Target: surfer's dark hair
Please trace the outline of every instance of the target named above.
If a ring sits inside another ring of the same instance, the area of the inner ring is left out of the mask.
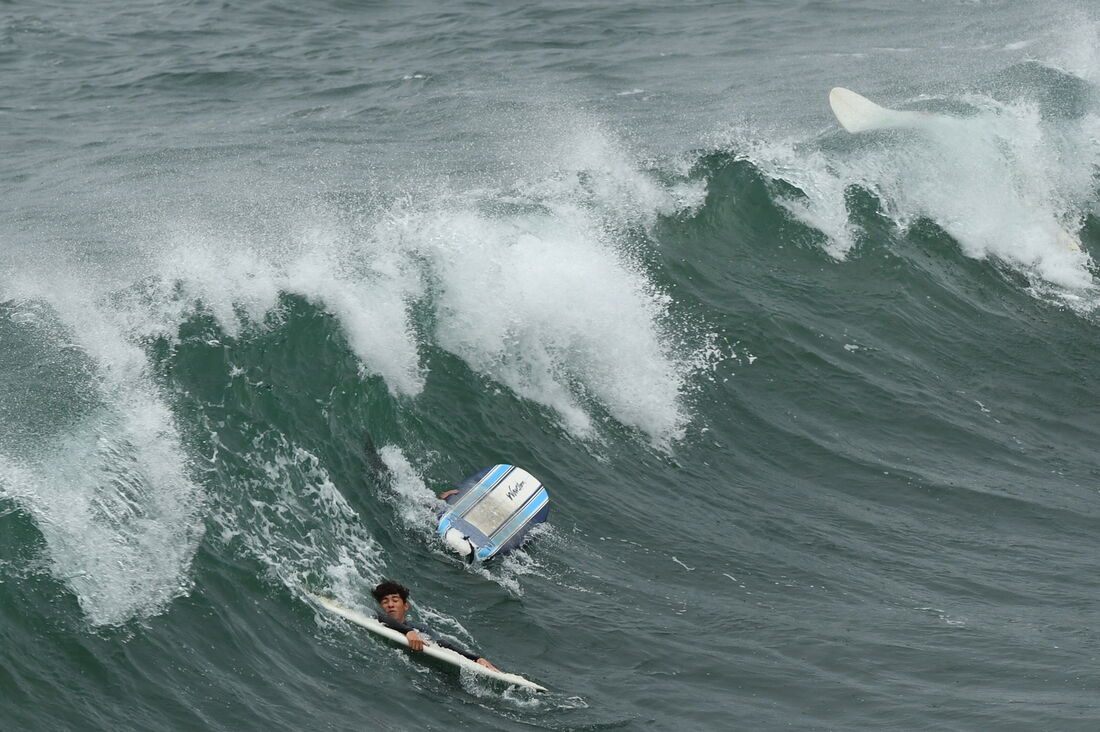
[[[384,580],[373,589],[372,594],[379,603],[386,595],[398,594],[403,602],[408,602],[409,590],[401,584],[391,580]]]

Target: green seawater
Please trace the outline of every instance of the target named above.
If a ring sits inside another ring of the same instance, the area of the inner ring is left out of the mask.
[[[0,119],[0,617],[0,726],[13,730],[532,729],[1095,729],[1098,485],[1098,250],[1095,15],[1091,9],[955,3],[502,4],[264,3],[0,4],[0,70],[8,84]],[[433,536],[437,492],[498,461],[524,466],[550,490],[550,522],[522,552],[469,568]],[[461,675],[384,644],[310,604],[309,591],[370,611],[370,588],[386,576],[411,587],[414,615],[551,690],[538,696]],[[851,137],[836,126],[825,100],[832,85],[851,87],[888,106],[931,112],[933,124]]]

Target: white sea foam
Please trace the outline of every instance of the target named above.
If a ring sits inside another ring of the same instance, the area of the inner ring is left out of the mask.
[[[393,394],[417,395],[424,386],[416,341],[409,321],[408,302],[416,296],[419,278],[405,276],[399,268],[389,267],[386,254],[349,245],[342,234],[322,226],[294,231],[292,240],[273,247],[264,241],[252,243],[268,246],[253,248],[248,240],[203,232],[175,233],[160,261],[158,277],[163,293],[155,300],[161,309],[146,320],[146,331],[161,330],[166,319],[174,326],[198,303],[216,318],[220,327],[230,336],[238,336],[243,324],[262,324],[275,309],[282,293],[300,295],[331,312],[340,322],[348,342],[367,375],[380,374]],[[167,310],[162,303],[175,304]]]
[[[412,465],[400,449],[393,445],[385,445],[379,451],[379,455],[390,473],[389,486],[400,517],[406,527],[421,535],[425,539],[434,534],[433,521],[442,504],[436,493],[427,486],[419,471]]]
[[[626,147],[596,125],[576,124],[551,142],[536,136],[540,161],[509,184],[459,192],[431,183],[430,192],[347,211],[294,191],[240,190],[240,180],[215,186],[178,206],[157,195],[162,210],[135,212],[128,231],[124,212],[103,218],[112,261],[77,263],[46,253],[29,259],[0,285],[0,298],[45,304],[61,321],[65,341],[86,352],[102,406],[28,456],[3,447],[3,493],[25,507],[43,532],[58,574],[69,582],[92,622],[109,624],[158,611],[189,586],[190,561],[209,519],[224,537],[236,537],[289,583],[325,575],[334,586],[355,590],[379,575],[382,559],[369,536],[348,528],[359,521],[317,463],[305,469],[291,444],[265,469],[269,482],[300,486],[303,493],[232,504],[218,499],[212,507],[195,481],[167,399],[152,377],[146,349],[155,339],[177,340],[180,326],[200,311],[215,319],[226,339],[246,337],[253,328],[279,327],[283,294],[303,296],[336,318],[365,375],[379,375],[395,397],[416,398],[432,374],[424,355],[431,345],[452,352],[478,372],[556,414],[565,429],[583,439],[597,436],[607,415],[665,449],[681,436],[689,416],[684,397],[701,347],[674,335],[669,296],[653,285],[642,263],[647,230],[661,214],[700,205],[700,185],[662,183],[634,160]],[[317,546],[309,538],[277,533],[286,513],[333,521],[329,534],[348,539],[343,545]]]
[[[100,405],[29,448],[0,436],[0,494],[16,501],[33,517],[43,536],[57,577],[68,583],[92,623],[109,625],[161,611],[168,601],[189,589],[189,564],[203,532],[201,491],[192,481],[172,415],[149,376],[143,352],[127,340],[107,316],[88,304],[86,295],[76,283],[56,283],[48,292],[23,290],[20,295],[49,301],[63,324],[61,330],[90,357],[94,368],[86,382],[73,387],[95,391]]]
[[[580,215],[573,219],[539,213],[501,220],[467,211],[440,210],[406,223],[407,228],[392,233],[392,239],[411,242],[416,254],[427,260],[437,321],[435,336],[439,345],[462,358],[476,371],[500,381],[520,396],[554,408],[570,431],[585,438],[594,432],[585,399],[593,399],[621,422],[641,430],[657,441],[678,437],[685,419],[680,397],[687,369],[674,355],[662,328],[669,300],[650,285],[641,271],[601,239],[601,233]]]
[[[384,554],[379,544],[371,537],[359,515],[336,486],[319,458],[271,428],[253,435],[250,448],[230,453],[219,446],[218,474],[226,476],[212,500],[212,518],[220,529],[219,539],[226,543],[239,543],[248,554],[261,561],[282,583],[296,591],[322,588],[342,598],[361,598],[382,575]]]
[[[843,260],[855,245],[857,232],[848,219],[846,205],[846,188],[857,181],[837,170],[837,162],[823,152],[788,142],[765,142],[753,139],[741,138],[733,143],[746,158],[772,179],[788,183],[803,193],[804,197],[782,197],[777,200],[793,217],[827,236],[826,251],[836,259]]]
[[[668,296],[655,287],[637,258],[638,237],[662,214],[699,204],[702,189],[685,184],[665,186],[637,168],[619,145],[588,129],[569,145],[555,172],[534,183],[516,181],[512,189],[480,189],[458,193],[440,188],[414,200],[402,199],[362,213],[353,221],[320,207],[284,212],[263,211],[256,214],[288,218],[282,226],[172,224],[156,261],[154,283],[131,330],[151,335],[166,334],[199,303],[228,335],[237,337],[244,323],[261,324],[275,311],[281,293],[297,293],[324,308],[337,319],[365,374],[379,374],[394,395],[416,397],[422,390],[432,365],[421,359],[425,339],[459,356],[474,370],[555,411],[566,429],[583,439],[596,435],[592,408],[605,412],[664,448],[681,436],[688,417],[682,396],[695,364],[695,346],[673,341]],[[434,327],[427,331],[413,322],[413,310],[428,313]]]
[[[1095,289],[1094,264],[1087,252],[1069,246],[1089,206],[1093,176],[1100,163],[1094,116],[1070,120],[1045,120],[1034,105],[1024,101],[1008,104],[975,95],[966,99],[973,111],[968,117],[933,116],[918,129],[854,136],[844,145],[818,147],[805,143],[747,144],[745,155],[767,175],[793,184],[806,196],[782,202],[795,217],[823,232],[829,239],[828,252],[842,260],[852,248],[854,233],[846,217],[845,190],[854,184],[873,192],[881,200],[884,212],[903,230],[921,217],[934,221],[958,241],[963,254],[977,259],[996,258],[1038,283],[1055,286],[1072,295]]]
[[[1054,42],[1049,50],[1048,61],[1051,65],[1065,70],[1076,77],[1087,80],[1093,85],[1100,84],[1100,22],[1091,16],[1080,7],[1061,7],[1058,14],[1063,20],[1053,38]]]

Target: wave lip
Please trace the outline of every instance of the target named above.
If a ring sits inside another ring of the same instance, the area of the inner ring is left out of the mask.
[[[977,93],[950,100],[921,100],[914,109],[887,109],[842,88],[830,95],[840,123],[853,134],[849,137],[828,136],[807,142],[741,142],[745,156],[767,176],[793,185],[799,195],[778,198],[791,215],[828,236],[827,252],[839,259],[845,258],[862,235],[847,216],[849,190],[854,187],[870,192],[880,203],[880,212],[903,232],[919,220],[931,220],[953,237],[966,257],[997,260],[1028,278],[1038,289],[1060,288],[1070,300],[1096,289],[1093,261],[1076,234],[1091,207],[1093,174],[1100,168],[1100,148],[1095,144],[1096,114],[1054,114],[1051,101],[1032,101],[1027,93],[1005,101]]]
[[[57,298],[52,309],[40,306],[21,311],[24,324],[14,335],[34,340],[32,350],[49,365],[57,365],[74,348],[84,357],[84,369],[57,370],[58,378],[45,381],[29,380],[29,372],[10,362],[4,365],[25,379],[21,389],[30,401],[59,390],[47,403],[76,402],[78,409],[61,414],[16,417],[0,439],[0,496],[13,501],[30,515],[44,538],[55,577],[69,585],[88,618],[94,625],[116,625],[138,616],[157,614],[167,602],[188,590],[190,563],[203,533],[201,510],[204,495],[189,477],[190,470],[173,417],[149,377],[143,353],[120,336],[93,308],[68,309],[72,302]],[[57,335],[68,335],[72,342],[57,342]],[[50,313],[56,314],[61,323],[49,324]]]

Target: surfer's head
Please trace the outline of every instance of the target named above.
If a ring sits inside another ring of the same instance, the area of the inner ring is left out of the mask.
[[[410,607],[408,600],[410,590],[399,583],[389,580],[385,580],[374,588],[372,594],[385,613],[399,622],[404,622],[404,617]]]

